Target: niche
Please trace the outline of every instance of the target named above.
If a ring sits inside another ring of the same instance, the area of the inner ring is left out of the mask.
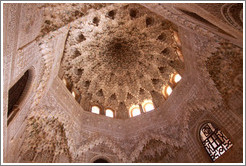
[[[98,17],[94,17],[93,20],[93,24],[97,26],[98,26],[100,21]]]
[[[146,20],[146,24],[147,28],[148,26],[152,26],[154,23],[154,19],[150,17],[147,17]]]
[[[116,12],[113,10],[112,10],[108,12],[107,17],[111,18],[112,19],[116,18],[115,17]]]
[[[136,11],[138,10],[132,9],[131,9],[129,13],[131,17],[132,18],[136,18],[138,12]]]

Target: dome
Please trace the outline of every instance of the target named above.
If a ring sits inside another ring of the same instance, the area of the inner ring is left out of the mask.
[[[86,16],[78,19],[70,24],[70,30],[66,41],[64,53],[59,74],[61,79],[64,79],[69,82],[73,89],[77,90],[81,96],[80,104],[85,110],[92,104],[98,104],[104,107],[109,107],[115,110],[118,118],[124,118],[131,106],[142,102],[147,99],[152,101],[159,100],[153,96],[153,92],[161,94],[163,85],[167,84],[172,73],[181,71],[184,72],[184,64],[177,54],[178,45],[175,39],[177,36],[177,29],[174,24],[143,7],[137,4],[116,4],[90,13]],[[126,109],[119,109],[120,105],[124,105]]]

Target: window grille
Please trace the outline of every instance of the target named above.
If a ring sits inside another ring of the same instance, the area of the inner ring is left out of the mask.
[[[213,161],[214,161],[220,157],[222,155],[229,149],[233,146],[232,142],[227,138],[223,132],[210,123],[206,123],[201,127],[200,134],[201,139],[204,147],[212,160]]]

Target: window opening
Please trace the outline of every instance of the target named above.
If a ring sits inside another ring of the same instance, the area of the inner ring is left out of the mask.
[[[73,92],[72,90],[72,95],[75,99],[76,95],[74,91]]]
[[[113,119],[114,115],[114,112],[110,109],[106,109],[106,116],[108,117],[112,117]]]
[[[10,123],[17,113],[20,110],[19,105],[24,96],[23,95],[24,92],[27,91],[27,83],[30,76],[29,70],[27,70],[21,78],[9,89],[8,94],[8,110],[7,115],[8,119],[7,122],[7,126]]]
[[[145,103],[141,104],[143,105],[143,108],[144,112],[148,112],[154,110],[155,109],[152,101],[151,100],[147,100],[143,102]]]
[[[96,114],[100,114],[100,108],[97,106],[92,106],[91,112]]]
[[[203,145],[209,155],[212,160],[213,161],[214,161],[220,157],[222,155],[229,149],[233,146],[233,145],[230,140],[226,137],[224,133],[216,127],[210,123],[207,123],[203,125],[200,130],[200,137]]]
[[[133,117],[137,116],[141,114],[140,107],[137,105],[133,105],[130,109],[130,117]]]
[[[180,81],[182,77],[178,74],[175,74],[174,77],[174,82],[177,83]]]
[[[66,86],[67,86],[67,82],[65,78],[63,78],[63,82],[65,85]]]
[[[169,98],[167,97],[170,96],[172,92],[172,88],[168,85],[167,85],[163,88],[163,92],[162,92],[165,98]]]

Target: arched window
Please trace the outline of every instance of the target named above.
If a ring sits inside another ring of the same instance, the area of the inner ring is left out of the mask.
[[[184,62],[184,58],[182,53],[180,49],[181,48],[177,48],[176,52],[179,58],[182,62]]]
[[[29,87],[30,86],[27,86],[30,75],[30,71],[28,69],[21,78],[9,89],[8,94],[8,110],[7,115],[8,119],[7,122],[7,126],[10,123],[17,113],[19,111],[20,107],[19,107],[22,100],[23,100],[26,93]]]
[[[181,80],[181,76],[179,74],[175,74],[174,77],[174,82],[177,83]]]
[[[151,111],[155,109],[152,101],[150,100],[145,100],[142,105],[144,112],[147,112]]]
[[[222,131],[217,128],[214,124],[210,123],[207,123],[203,124],[200,130],[200,138],[202,142],[204,147],[212,160],[213,161],[214,161],[220,157],[223,154],[230,148],[231,148],[233,144],[231,142],[224,134]]]
[[[97,106],[92,106],[91,112],[96,114],[100,114],[100,108]]]
[[[165,98],[169,98],[167,97],[170,96],[172,92],[172,88],[168,85],[167,85],[163,87],[163,91],[162,92]]]
[[[72,95],[75,99],[76,95],[74,91],[73,92],[72,90]]]
[[[175,73],[171,75],[170,81],[173,86],[174,86],[183,78],[177,73]]]
[[[80,95],[78,90],[74,89],[71,91],[72,95],[78,103],[80,103],[81,97],[81,95]]]
[[[70,80],[66,78],[63,78],[62,81],[66,87],[71,93],[72,91],[72,84]]]
[[[67,82],[65,78],[62,79],[64,80],[62,80],[65,85],[66,87],[68,83]]]
[[[140,108],[139,105],[133,105],[130,109],[130,117],[134,117],[141,114]]]
[[[106,109],[105,114],[107,117],[112,117],[113,119],[114,115],[114,112],[110,109]]]
[[[181,46],[181,42],[179,36],[178,37],[178,32],[176,31],[174,31],[173,36],[175,41],[178,45],[180,47]]]

